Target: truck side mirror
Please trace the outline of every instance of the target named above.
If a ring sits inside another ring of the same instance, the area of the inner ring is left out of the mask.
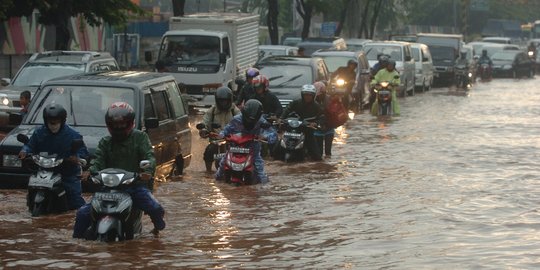
[[[159,120],[157,118],[151,117],[153,118],[149,118],[145,119],[145,126],[147,130],[150,129],[158,128],[159,126]]]
[[[219,63],[221,64],[225,64],[227,59],[227,55],[224,53],[220,53],[219,56]]]
[[[17,141],[18,141],[24,144],[28,143],[30,139],[29,138],[27,135],[23,134],[18,134],[16,137]]]
[[[152,52],[150,51],[145,51],[144,57],[145,55],[145,61],[147,62],[151,62],[153,61]]]
[[[10,84],[10,79],[8,78],[4,78],[0,79],[0,85],[2,86],[6,86]]]

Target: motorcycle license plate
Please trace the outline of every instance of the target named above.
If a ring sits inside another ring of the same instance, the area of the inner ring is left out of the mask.
[[[229,150],[232,154],[233,153],[248,154],[250,151],[250,149],[249,148],[237,147],[230,147]]]
[[[29,180],[28,186],[35,187],[42,187],[51,189],[54,186],[55,180],[53,180],[53,172],[47,172],[47,177],[42,177],[45,175],[40,175],[41,177],[35,176],[37,175],[32,175]]]
[[[284,132],[283,136],[295,138],[299,138],[303,135],[300,133]]]
[[[221,160],[222,158],[225,154],[226,153],[221,153],[217,154],[214,154],[214,159],[217,160]]]
[[[94,198],[95,199],[102,201],[116,201],[116,202],[124,200],[127,197],[125,196],[129,196],[129,195],[121,193],[109,193],[97,192],[99,193],[95,193]]]

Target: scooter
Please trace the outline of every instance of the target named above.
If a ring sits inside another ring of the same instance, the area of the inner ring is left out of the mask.
[[[223,164],[223,169],[225,182],[240,185],[245,185],[256,184],[254,168],[254,150],[249,145],[256,141],[266,142],[261,140],[258,140],[256,135],[238,133],[225,137],[225,139],[229,145],[224,157]]]
[[[307,128],[311,128],[313,122],[316,118],[308,118],[301,120],[296,114],[292,114],[292,115],[284,120],[284,123],[281,128],[284,131],[278,144],[278,149],[276,149],[276,153],[275,158],[282,160],[286,162],[299,161],[303,161],[305,158],[305,151],[304,144],[305,140],[304,129]],[[319,127],[317,126],[315,129]]]
[[[487,63],[481,63],[479,69],[480,77],[482,81],[490,81],[492,78],[492,71],[490,65]]]
[[[468,71],[467,66],[463,65],[457,65],[455,68],[455,83],[457,88],[468,90],[472,85],[471,86],[472,77],[472,73]]]
[[[29,178],[27,198],[27,206],[33,217],[41,216],[45,214],[56,213],[61,213],[67,211],[67,201],[66,192],[63,186],[61,174],[54,171],[63,163],[63,159],[58,158],[56,154],[51,154],[43,152],[38,154],[34,154],[23,162],[27,168],[36,171]],[[76,153],[84,144],[82,140],[73,140],[71,148],[72,153]],[[28,136],[23,134],[17,134],[17,140],[24,144],[29,142]],[[37,164],[37,169],[32,167],[26,160],[31,159],[36,166]],[[82,166],[86,166],[86,159],[78,159]]]
[[[392,102],[392,87],[395,86],[388,82],[382,82],[374,86],[374,93],[376,94],[377,110],[377,115],[392,115],[393,113]]]
[[[201,138],[209,138],[209,143],[205,149],[204,156],[205,166],[207,171],[211,171],[212,163],[213,163],[216,169],[219,167],[219,163],[222,158],[225,154],[227,146],[227,141],[223,139],[216,139],[209,136],[211,133],[208,129],[204,123],[200,123],[195,126],[199,130],[199,134]],[[221,125],[214,123],[212,125],[212,129],[217,129],[221,127]],[[211,154],[212,160],[210,157]]]
[[[129,240],[142,232],[142,210],[133,207],[133,202],[129,193],[122,190],[139,180],[137,173],[115,168],[107,168],[92,176],[92,181],[102,187],[102,191],[95,193],[91,201],[92,210],[91,211],[91,225],[87,232],[86,237],[87,240],[97,240],[103,242],[109,242]],[[149,167],[152,164],[147,160],[142,160],[138,166],[142,169]]]

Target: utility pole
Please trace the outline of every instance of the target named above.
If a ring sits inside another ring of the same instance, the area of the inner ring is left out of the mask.
[[[461,0],[461,33],[463,34],[464,38],[467,36],[468,32],[468,26],[469,28],[468,22],[469,16],[470,0]]]

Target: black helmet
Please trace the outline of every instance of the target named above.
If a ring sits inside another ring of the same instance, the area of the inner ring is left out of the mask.
[[[250,99],[245,103],[243,108],[242,111],[242,122],[245,128],[249,130],[253,129],[261,117],[263,112],[262,109],[262,103],[259,101],[255,99]]]
[[[396,61],[391,59],[388,61],[388,66],[392,66],[394,69],[396,66]]]
[[[348,66],[352,64],[353,65],[356,67],[358,65],[356,61],[352,59],[350,59],[349,61],[348,59],[347,66]]]
[[[233,94],[231,89],[227,87],[224,86],[217,89],[215,95],[215,100],[216,106],[219,110],[224,111],[231,109],[232,104],[233,100]]]
[[[60,119],[63,125],[66,121],[67,116],[67,112],[62,105],[54,103],[51,103],[45,107],[43,111],[43,115],[44,123],[47,123],[48,120],[53,119]]]
[[[383,67],[387,65],[389,61],[389,59],[387,55],[381,55],[383,56],[379,57],[379,61],[380,65],[384,66]]]
[[[134,128],[135,113],[132,107],[128,103],[124,102],[114,102],[108,109],[105,116],[105,121],[111,137],[115,140],[121,141],[126,139]]]

